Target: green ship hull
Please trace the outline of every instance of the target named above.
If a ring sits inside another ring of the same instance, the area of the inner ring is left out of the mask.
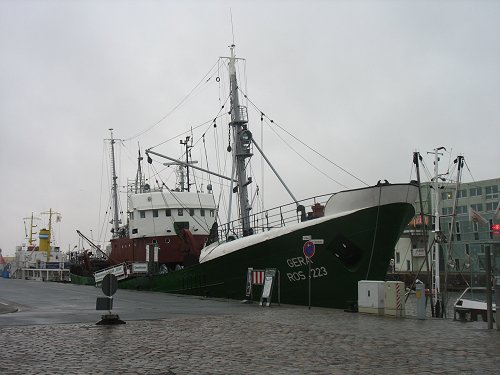
[[[208,261],[176,271],[165,274],[132,278],[119,282],[119,288],[143,290],[246,300],[247,272],[248,268],[259,269],[276,269],[280,271],[279,290],[281,303],[303,305],[309,305],[308,285],[309,264],[303,253],[304,237],[309,235],[313,239],[323,240],[323,244],[316,245],[315,255],[311,259],[311,305],[316,306],[339,308],[347,308],[357,301],[357,286],[359,280],[384,280],[386,272],[396,244],[405,227],[414,214],[414,208],[410,203],[399,202],[357,210],[350,213],[328,216],[300,223],[228,242],[219,246],[237,246],[238,248]],[[274,287],[272,300],[277,301],[278,288]],[[253,295],[258,299],[258,291]]]
[[[70,280],[72,284],[83,285],[95,285],[95,280],[93,276],[82,276],[74,274],[70,272]]]

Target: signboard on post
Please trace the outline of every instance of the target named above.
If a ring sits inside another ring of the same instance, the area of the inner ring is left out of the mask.
[[[305,257],[310,258],[314,256],[315,252],[315,244],[311,241],[306,241],[303,247],[303,252],[305,256]]]
[[[101,288],[106,297],[97,297],[96,306],[96,310],[109,310],[109,314],[102,315],[100,321],[95,324],[99,325],[124,324],[126,323],[118,318],[120,317],[116,314],[112,314],[111,310],[113,306],[113,296],[116,292],[118,285],[118,278],[112,273],[108,273],[102,280]]]
[[[103,279],[101,288],[104,294],[109,297],[115,294],[118,286],[118,282],[117,277],[113,274],[107,274]]]

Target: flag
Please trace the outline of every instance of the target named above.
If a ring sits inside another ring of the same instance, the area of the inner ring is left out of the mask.
[[[500,200],[495,211],[494,218],[496,220],[500,220]]]
[[[488,221],[481,215],[470,206],[469,207],[469,221],[473,221],[478,222],[484,225],[488,225]]]

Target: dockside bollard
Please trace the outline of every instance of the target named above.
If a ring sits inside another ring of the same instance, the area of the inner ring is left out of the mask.
[[[415,286],[416,294],[416,298],[417,318],[420,319],[426,319],[426,305],[425,300],[426,302],[425,289],[425,284],[421,283],[417,283]]]

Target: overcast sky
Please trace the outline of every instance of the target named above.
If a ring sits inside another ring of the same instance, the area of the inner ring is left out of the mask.
[[[107,176],[102,167],[107,162],[103,140],[109,137],[109,128],[114,128],[115,137],[126,140],[119,151],[120,179],[135,178],[135,155],[138,141],[143,149],[155,145],[215,116],[218,106],[194,99],[159,123],[197,84],[221,56],[229,55],[227,46],[232,43],[231,9],[238,56],[246,58],[246,89],[252,101],[275,122],[365,182],[372,184],[383,178],[396,183],[410,180],[412,151],[419,150],[431,169],[433,160],[425,153],[443,145],[451,152],[443,156],[443,169],[456,154],[463,154],[469,168],[464,175],[465,182],[500,177],[500,1],[165,1],[129,0],[47,1],[0,0],[0,139],[1,204],[0,247],[9,256],[24,239],[23,217],[52,209],[62,214],[62,221],[56,227],[56,243],[66,250],[78,243],[77,229],[94,236],[102,229],[102,212],[108,205]],[[298,198],[340,190],[344,187],[322,176],[316,177],[305,163],[289,161],[295,153],[264,138],[265,149]],[[330,177],[351,188],[363,186],[360,182],[316,159]],[[177,140],[157,152],[178,154],[180,148]],[[216,96],[217,88],[213,79],[203,87],[207,95]],[[254,134],[260,131],[260,117],[249,117]],[[139,138],[134,135],[153,127]],[[302,148],[303,156],[314,156]]]

